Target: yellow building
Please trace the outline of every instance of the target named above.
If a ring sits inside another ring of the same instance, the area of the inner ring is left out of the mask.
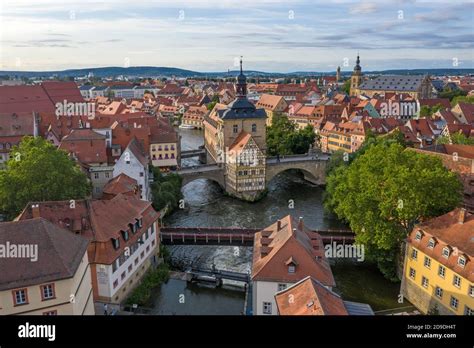
[[[474,315],[474,247],[473,243],[474,233],[474,215],[470,214],[463,208],[458,208],[446,214],[427,221],[416,226],[408,237],[405,258],[401,290],[404,297],[424,313],[431,313],[437,310],[439,314],[454,315]]]
[[[179,140],[177,133],[172,129],[157,127],[151,127],[150,146],[150,155],[153,166],[163,169],[176,168],[179,162]]]
[[[362,74],[359,55],[358,54],[355,67],[351,76],[350,92],[350,96],[357,96],[360,94],[359,89],[360,84],[361,86],[362,78]]]
[[[256,104],[256,108],[262,108],[266,111],[267,118],[266,122],[267,126],[271,126],[274,118],[282,115],[288,107],[288,103],[286,101],[282,96],[267,94],[262,94],[259,100]]]
[[[55,225],[42,218],[35,218],[28,220],[0,223],[0,315],[18,314],[37,315],[95,315],[92,282],[87,250],[89,244],[87,240]]]

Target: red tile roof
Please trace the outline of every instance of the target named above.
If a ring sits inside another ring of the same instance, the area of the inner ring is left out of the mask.
[[[305,227],[295,222],[293,218],[288,215],[260,232],[255,234],[253,255],[252,278],[255,281],[297,282],[309,275],[320,281],[327,286],[334,286],[335,282],[328,262],[325,256],[323,243],[319,234],[312,232]],[[286,262],[291,258],[295,263],[295,273],[289,273]]]
[[[0,282],[0,291],[30,286],[70,278],[74,276],[88,248],[88,240],[61,228],[42,218],[36,218],[28,220],[0,223],[0,245],[13,244],[37,246],[37,260],[33,262],[30,258],[0,257],[0,267],[1,271]]]
[[[26,220],[38,216],[42,217],[56,225],[81,235],[91,241],[88,253],[90,263],[112,264],[115,259],[121,255],[127,246],[131,247],[159,217],[159,213],[154,210],[150,202],[144,201],[135,196],[119,194],[109,200],[75,200],[75,208],[71,210],[70,201],[33,202],[28,205],[17,218],[17,220]],[[129,233],[129,241],[124,241],[121,235],[121,231],[130,231],[130,224],[134,224],[137,219],[142,219],[143,225],[136,234]],[[120,238],[120,248],[115,250],[111,242],[112,238]],[[32,207],[33,204],[38,205],[36,209]]]
[[[280,315],[349,315],[346,309],[343,301],[340,296],[328,289],[316,279],[308,276],[284,290],[279,292],[275,296],[276,304]]]
[[[464,209],[458,208],[450,212],[441,216],[433,218],[417,225],[409,235],[408,240],[410,244],[449,268],[455,272],[460,274],[471,282],[474,282],[474,215],[467,212]],[[443,248],[447,246],[452,247],[452,252],[447,259],[442,254]],[[458,257],[463,255],[467,258],[465,267],[458,265]],[[433,249],[428,246],[428,242],[433,237],[437,240]],[[421,240],[416,240],[416,233],[421,230],[423,233]]]

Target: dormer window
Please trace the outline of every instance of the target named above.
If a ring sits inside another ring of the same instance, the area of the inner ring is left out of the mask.
[[[422,232],[421,231],[417,231],[416,235],[415,236],[415,240],[419,240],[417,241],[421,240],[422,236]]]
[[[428,247],[432,249],[433,249],[436,243],[436,240],[434,238],[430,238],[429,242],[428,243]]]
[[[143,225],[143,220],[141,217],[139,220],[138,218],[138,223],[139,227],[142,227]]]
[[[465,267],[466,263],[466,257],[464,256],[459,256],[458,261],[458,265],[462,267]]]
[[[130,229],[134,235],[134,232],[135,234],[137,230],[136,229],[136,224],[132,224],[130,223],[129,225]]]
[[[446,246],[447,247],[444,247],[442,252],[442,256],[446,258],[449,258],[451,252],[450,248]]]
[[[124,240],[124,241],[128,241],[129,237],[129,235],[128,231],[121,231],[122,236]]]
[[[285,264],[288,268],[288,273],[295,273],[297,264],[296,260],[291,256],[285,263]]]
[[[111,239],[114,249],[117,250],[120,248],[120,242],[118,238],[113,238]]]

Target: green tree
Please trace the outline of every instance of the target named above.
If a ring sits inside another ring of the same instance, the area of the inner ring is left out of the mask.
[[[474,104],[474,96],[457,96],[452,99],[451,104],[453,106],[457,105],[460,102],[472,104]]]
[[[382,273],[389,279],[396,280],[396,267],[402,241],[419,221],[448,212],[460,203],[462,196],[462,185],[456,174],[446,169],[439,158],[407,150],[398,143],[384,140],[368,145],[364,153],[358,156],[347,166],[341,165],[335,168],[327,178],[325,202],[326,208],[348,223],[356,235],[356,242],[365,245],[367,259],[375,262]]]
[[[345,81],[343,86],[342,88],[344,92],[348,95],[350,94],[350,92],[351,80],[349,79]]]
[[[448,87],[445,87],[442,92],[441,91],[438,95],[438,97],[443,98],[449,98],[451,102],[455,97],[462,96],[466,96],[467,94],[468,93],[460,89],[452,89]]]
[[[430,117],[435,113],[441,109],[442,109],[442,105],[441,104],[437,104],[431,107],[427,105],[423,105],[420,109],[420,117]]]
[[[270,156],[281,155],[302,154],[307,152],[309,148],[313,145],[316,139],[316,135],[312,126],[309,125],[302,129],[298,130],[296,129],[296,125],[285,116],[281,116],[273,119],[273,125],[267,128],[267,150]]]
[[[58,150],[49,142],[40,137],[24,137],[19,145],[12,148],[8,162],[4,171],[0,171],[0,211],[9,218],[13,218],[25,207],[28,202],[36,201],[80,199],[88,196],[91,191],[91,186],[86,176],[75,162],[62,150]]]
[[[450,137],[446,136],[442,136],[437,139],[437,144],[451,144],[470,145],[474,145],[474,138],[470,137],[466,137],[462,132],[457,132],[452,134],[451,133]]]
[[[176,174],[172,173],[163,176],[157,167],[153,167],[152,169],[154,180],[151,186],[153,201],[153,207],[157,210],[161,210],[168,206],[171,210],[177,207],[182,196],[181,189],[182,184],[182,180],[180,176]]]
[[[217,103],[216,101],[213,101],[207,104],[207,109],[210,111],[214,108]]]

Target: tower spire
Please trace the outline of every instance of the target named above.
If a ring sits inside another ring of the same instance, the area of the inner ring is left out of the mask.
[[[247,93],[247,88],[246,77],[243,73],[243,69],[242,56],[240,58],[240,73],[237,77],[236,82],[236,88],[237,96],[240,98],[245,98]]]
[[[240,56],[240,74],[243,74],[242,61],[243,56]]]

